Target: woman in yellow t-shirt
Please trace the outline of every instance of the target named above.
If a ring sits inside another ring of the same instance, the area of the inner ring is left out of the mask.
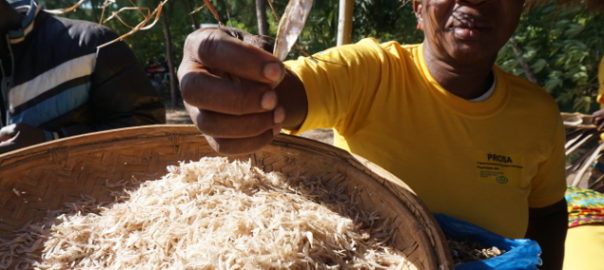
[[[592,114],[592,119],[593,123],[597,126],[599,131],[604,131],[604,57],[602,57],[599,65],[598,74],[599,87],[598,90],[597,101],[600,105],[601,109],[597,111]]]
[[[604,261],[601,257],[604,253],[604,194],[597,191],[583,189],[576,187],[568,187],[565,196],[568,204],[569,220],[569,227],[565,244],[565,253],[564,270],[573,270],[577,269],[586,270],[604,270]],[[598,74],[599,87],[598,91],[597,102],[600,103],[601,109],[593,113],[593,123],[597,126],[599,131],[604,131],[604,57],[602,57],[599,65]],[[603,164],[597,164],[593,170],[601,170]],[[600,135],[604,140],[604,132]],[[598,175],[604,172],[599,171]]]
[[[538,241],[542,248],[543,269],[560,269],[562,265],[564,239],[567,228],[564,169],[564,130],[555,101],[541,88],[495,67],[495,60],[499,51],[516,29],[526,0],[413,0],[413,11],[424,32],[423,44],[403,45],[393,42],[382,43],[369,39],[284,63],[273,56],[242,41],[247,41],[250,35],[223,28],[204,28],[188,35],[179,72],[182,95],[191,118],[216,151],[227,154],[252,152],[266,145],[283,128],[295,133],[314,128],[333,128],[337,133],[335,145],[361,155],[392,172],[411,186],[432,211],[463,219],[506,237],[527,237]]]
[[[599,86],[597,100],[601,105],[601,109],[604,109],[604,55],[601,59],[598,70],[598,78]]]
[[[604,254],[604,194],[596,191],[577,187],[568,187],[565,196],[568,204],[569,220],[568,224],[569,228],[567,235],[565,246],[565,251],[564,270],[600,270],[604,269],[604,261],[602,257]]]

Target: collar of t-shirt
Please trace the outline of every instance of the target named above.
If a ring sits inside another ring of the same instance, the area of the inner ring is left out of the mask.
[[[480,96],[472,99],[469,99],[469,101],[474,102],[480,102],[486,100],[490,97],[491,97],[494,91],[496,83],[495,79],[493,79],[493,82],[490,88],[484,93]]]

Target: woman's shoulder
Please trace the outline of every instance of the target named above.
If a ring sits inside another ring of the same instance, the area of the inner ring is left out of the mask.
[[[555,101],[551,95],[542,87],[537,84],[519,76],[510,73],[503,70],[496,66],[495,71],[497,75],[497,80],[504,80],[504,81],[512,93],[513,95],[520,96],[528,100],[538,100],[545,101],[551,105],[555,105]]]
[[[503,82],[507,87],[511,97],[509,105],[527,113],[542,120],[550,119],[557,124],[560,122],[560,114],[558,106],[554,98],[542,87],[535,83],[497,68],[497,80],[503,80]]]
[[[404,58],[406,57],[411,58],[418,53],[416,53],[420,46],[420,44],[402,44],[396,41],[390,41],[382,42],[374,38],[369,37],[359,40],[358,42],[331,48],[317,54],[322,55],[331,54],[335,52],[347,55],[354,55],[366,58],[374,58],[378,59],[387,58]]]

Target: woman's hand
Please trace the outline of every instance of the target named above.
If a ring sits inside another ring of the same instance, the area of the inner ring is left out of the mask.
[[[602,109],[597,111],[592,114],[592,122],[595,126],[596,125],[598,131],[604,131],[604,109]]]
[[[287,72],[280,61],[265,51],[233,36],[229,29],[217,28],[203,28],[190,34],[185,42],[183,57],[178,73],[184,103],[193,122],[204,135],[215,151],[225,154],[236,154],[252,152],[268,144],[281,128],[281,124],[285,119],[285,109],[280,105],[275,87],[280,84]]]

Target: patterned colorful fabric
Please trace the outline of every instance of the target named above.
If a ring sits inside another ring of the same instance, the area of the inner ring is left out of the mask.
[[[592,225],[599,224],[604,225],[604,194],[593,190],[578,187],[570,186],[567,189],[565,197],[567,201],[569,220],[568,218],[569,228],[571,228],[583,225]]]

